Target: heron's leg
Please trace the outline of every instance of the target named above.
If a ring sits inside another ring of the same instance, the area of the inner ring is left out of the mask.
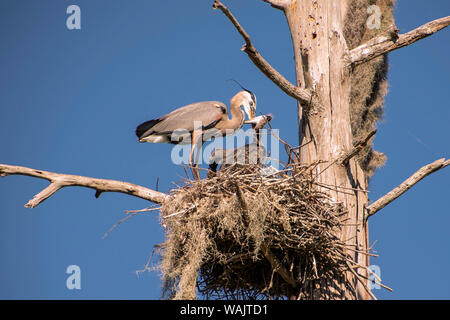
[[[199,140],[196,145],[197,145],[197,152],[194,167],[198,181],[199,180],[201,179],[199,171],[199,164],[198,166],[199,156],[202,149],[202,145],[201,138],[197,139]]]
[[[189,162],[192,175],[193,175],[193,179],[195,179],[194,170],[193,172],[194,161],[193,157],[194,153],[195,145],[196,147],[195,143],[192,143],[192,146],[189,158]]]
[[[194,130],[192,134],[192,147],[190,155],[190,159],[191,171],[194,179],[200,180],[200,176],[198,171],[196,162],[194,160],[194,150],[197,145],[197,150],[200,150],[199,149],[198,143],[199,137],[200,139],[202,135],[201,132],[202,131]],[[197,156],[198,155],[198,151],[197,152]]]

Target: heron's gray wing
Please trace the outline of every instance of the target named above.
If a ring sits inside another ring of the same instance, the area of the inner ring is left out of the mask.
[[[166,134],[174,132],[176,130],[186,130],[190,132],[194,130],[194,122],[201,122],[202,127],[205,129],[210,128],[222,119],[223,115],[227,113],[226,107],[223,103],[216,101],[207,101],[203,102],[198,102],[177,109],[156,120],[154,124],[140,136],[143,137],[153,134]]]

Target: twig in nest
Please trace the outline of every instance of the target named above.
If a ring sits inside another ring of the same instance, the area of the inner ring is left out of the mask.
[[[240,188],[238,182],[234,181],[235,186],[236,190],[236,195],[242,209],[244,221],[245,226],[248,226],[249,222],[248,211],[248,207],[241,189]]]
[[[160,210],[160,207],[151,206],[153,207],[151,207],[138,210],[127,210],[125,213],[129,215],[119,221],[115,224],[104,234],[102,238],[104,239],[117,227],[122,223],[124,222],[138,213],[149,212]]]
[[[348,269],[354,276],[357,281],[359,281],[368,294],[370,295],[373,300],[377,300],[377,298],[376,298],[368,287],[366,283],[366,282],[361,279],[361,275],[359,274],[355,271],[353,269],[347,261],[347,263]]]
[[[150,266],[151,261],[153,257],[155,250],[155,248],[159,248],[164,247],[164,244],[156,244],[158,245],[154,245],[152,251],[151,255],[146,264],[142,270],[138,270],[136,271],[136,275],[138,276],[142,273],[147,271],[151,271]]]
[[[294,279],[292,275],[292,273],[288,272],[282,264],[276,257],[269,248],[268,246],[264,245],[262,248],[264,255],[271,265],[274,271],[278,273],[285,281],[293,287],[295,288],[296,284]]]
[[[138,213],[136,212],[134,212],[128,215],[124,218],[119,221],[115,224],[104,234],[102,238],[104,239],[117,227],[122,223],[124,222],[132,217]]]

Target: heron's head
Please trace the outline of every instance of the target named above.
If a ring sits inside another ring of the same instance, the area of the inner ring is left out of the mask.
[[[250,91],[248,90],[244,90],[239,92],[232,98],[232,104],[234,104],[238,106],[244,110],[250,120],[254,118],[256,114],[256,98],[254,94]]]

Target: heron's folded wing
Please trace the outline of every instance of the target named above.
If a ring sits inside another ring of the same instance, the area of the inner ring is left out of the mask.
[[[185,130],[192,132],[196,128],[201,128],[206,129],[210,128],[223,118],[223,115],[227,113],[226,107],[223,103],[216,101],[205,101],[191,104],[177,109],[162,117],[159,120],[149,131],[153,132],[149,134],[170,133],[176,130]]]

